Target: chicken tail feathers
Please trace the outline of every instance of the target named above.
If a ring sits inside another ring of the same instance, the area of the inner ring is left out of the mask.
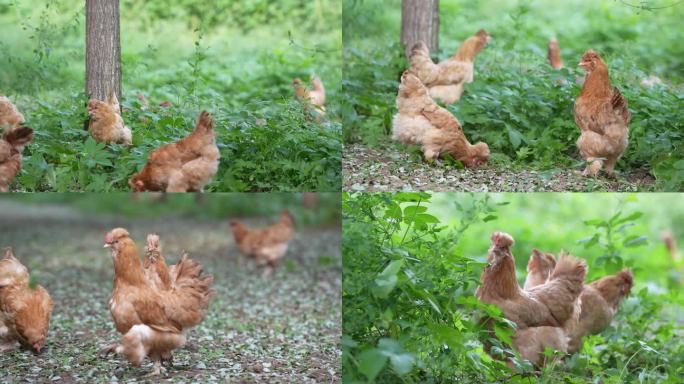
[[[180,260],[175,266],[173,279],[175,288],[187,300],[189,306],[203,310],[208,308],[210,298],[213,293],[211,286],[213,283],[213,276],[204,274],[202,265],[188,257],[187,253],[184,252]]]
[[[614,111],[620,114],[627,125],[631,121],[631,117],[630,113],[627,107],[627,100],[623,96],[618,88],[614,86],[613,90],[613,94],[611,102]]]
[[[550,280],[565,278],[579,279],[580,281],[584,281],[588,267],[584,260],[576,258],[565,253],[561,253],[561,254],[551,275]]]
[[[5,132],[2,138],[9,143],[13,147],[21,146],[25,145],[30,142],[33,138],[33,130],[28,127],[18,127],[20,128],[11,129]]]

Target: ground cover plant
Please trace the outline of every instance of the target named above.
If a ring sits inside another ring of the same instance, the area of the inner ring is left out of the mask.
[[[211,195],[198,202],[193,196],[166,196],[167,200],[138,196],[136,201],[125,194],[110,194],[110,200],[94,194],[48,194],[53,197],[28,195],[0,199],[0,246],[13,246],[15,254],[30,270],[33,281],[47,288],[55,302],[46,346],[39,355],[23,350],[0,353],[0,382],[16,381],[78,383],[146,382],[258,383],[265,382],[340,382],[341,328],[340,297],[341,275],[339,213],[339,194],[322,196],[317,210],[303,209],[298,195]],[[117,226],[127,227],[138,244],[143,247],[146,233],[158,232],[168,261],[175,262],[184,248],[214,276],[214,295],[204,322],[189,332],[187,345],[174,353],[174,366],[162,377],[146,378],[152,367],[148,360],[140,367],[133,367],[121,357],[98,355],[99,349],[121,337],[115,330],[108,304],[112,289],[113,268],[110,254],[102,247],[104,233]],[[264,225],[275,220],[283,207],[290,209],[298,223],[296,235],[280,268],[266,279],[252,262],[239,253],[230,234],[229,217],[240,217],[249,225]]]
[[[684,13],[684,5],[666,1],[630,2],[607,0],[592,2],[577,0],[560,2],[551,7],[545,1],[478,1],[444,0],[440,2],[440,51],[433,56],[441,60],[451,56],[461,41],[484,27],[494,38],[480,53],[475,62],[475,81],[467,85],[461,101],[447,107],[460,120],[469,139],[487,142],[492,152],[488,166],[469,174],[448,158],[437,164],[424,164],[418,149],[391,142],[392,116],[396,113],[395,100],[401,72],[408,67],[400,40],[401,1],[346,0],[344,4],[344,91],[348,96],[343,102],[345,153],[343,164],[346,190],[392,190],[396,189],[517,191],[532,190],[622,191],[647,190],[678,191],[684,189],[684,115],[682,111],[684,68],[679,21]],[[572,106],[581,88],[574,79],[584,74],[577,66],[581,56],[589,47],[600,52],[608,64],[613,85],[618,86],[627,100],[632,115],[629,146],[616,167],[621,175],[616,179],[586,180],[578,177],[571,171],[584,169],[575,144],[580,132],[573,119]],[[558,39],[565,68],[559,71],[550,67],[546,59],[547,41],[554,36]],[[665,83],[648,88],[641,85],[642,79],[657,75]]]
[[[214,116],[221,161],[218,173],[207,187],[206,191],[340,190],[341,127],[336,106],[340,93],[341,65],[341,4],[338,0],[265,2],[204,2],[122,1],[120,6],[123,85],[123,119],[133,132],[133,144],[130,148],[95,143],[84,128],[87,115],[84,91],[84,3],[73,0],[17,1],[0,3],[0,93],[12,99],[35,131],[35,139],[25,152],[23,170],[15,179],[12,189],[22,191],[128,191],[127,179],[143,166],[150,151],[185,136],[191,131],[200,109],[209,110]],[[300,77],[307,80],[314,73],[323,78],[327,93],[328,117],[319,123],[309,117],[300,103],[293,100],[292,78]],[[171,107],[159,107],[161,102],[171,102]]]
[[[373,382],[436,383],[444,382],[571,383],[676,383],[682,375],[684,301],[681,295],[684,278],[684,267],[680,256],[670,254],[659,237],[669,230],[681,244],[684,213],[678,196],[664,194],[616,195],[590,194],[487,194],[398,192],[394,193],[344,193],[343,204],[343,380],[349,383]],[[526,274],[525,267],[533,248],[558,254],[562,249],[587,261],[589,281],[626,267],[633,270],[635,284],[610,326],[598,335],[586,337],[581,351],[538,370],[516,356],[510,347],[511,323],[503,318],[498,307],[482,304],[474,295],[490,244],[490,234],[495,231],[505,231],[515,238],[514,252],[518,280],[521,284]],[[493,346],[492,351],[508,357],[516,368],[512,370],[485,352],[487,342]],[[481,321],[486,318],[494,319],[493,333]]]

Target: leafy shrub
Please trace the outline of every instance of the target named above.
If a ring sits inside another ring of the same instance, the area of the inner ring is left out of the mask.
[[[618,164],[617,170],[646,169],[657,179],[659,190],[684,190],[684,111],[680,107],[684,92],[681,82],[684,76],[676,29],[676,13],[654,11],[644,15],[615,2],[604,1],[593,4],[574,2],[551,8],[538,1],[526,1],[515,5],[509,2],[470,2],[454,0],[441,3],[441,51],[433,53],[437,60],[447,59],[464,39],[480,27],[488,28],[494,39],[480,54],[475,63],[475,81],[468,85],[460,102],[446,107],[462,122],[465,133],[472,141],[486,141],[493,152],[494,163],[509,162],[514,166],[546,170],[558,167],[583,167],[574,142],[580,134],[573,117],[572,109],[580,88],[575,79],[584,73],[574,66],[587,48],[599,50],[609,66],[612,81],[626,97],[632,116],[630,127],[630,144]],[[348,96],[343,105],[344,139],[347,143],[359,142],[373,146],[388,140],[400,74],[408,66],[399,40],[400,2],[358,1],[346,0],[344,24],[345,36],[345,67],[344,89]],[[546,62],[546,43],[549,36],[558,36],[567,68],[560,71],[553,70]],[[653,73],[665,79],[666,84],[647,89],[639,83]],[[669,28],[654,30],[661,23]]]
[[[684,302],[678,294],[683,280],[681,266],[671,279],[663,277],[663,271],[673,267],[667,256],[656,257],[654,247],[646,248],[645,222],[680,222],[684,217],[681,207],[667,215],[655,216],[654,204],[676,201],[665,197],[622,197],[614,210],[604,209],[605,202],[617,199],[611,195],[597,202],[585,196],[557,195],[539,197],[487,194],[369,193],[363,194],[343,194],[343,363],[343,381],[348,382],[412,382],[419,383],[458,382],[466,383],[497,382],[525,383],[535,380],[539,382],[675,382],[682,373],[684,343],[671,338],[684,332],[676,316],[683,310]],[[520,360],[510,346],[513,328],[496,307],[480,303],[473,295],[482,269],[491,231],[504,229],[513,233],[516,240],[517,270],[523,274],[527,260],[523,251],[552,244],[555,250],[573,248],[573,232],[568,228],[579,228],[589,236],[576,240],[574,253],[588,260],[590,281],[627,265],[634,270],[636,284],[631,296],[623,301],[612,325],[598,335],[586,338],[582,351],[565,358],[562,363],[548,364],[537,374],[527,361]],[[502,361],[485,352],[485,344],[491,345],[491,354],[511,360],[516,369],[511,371]],[[582,222],[579,213],[594,215],[596,211],[610,214]],[[491,320],[491,332],[482,320],[487,318]],[[545,226],[537,225],[543,219]]]

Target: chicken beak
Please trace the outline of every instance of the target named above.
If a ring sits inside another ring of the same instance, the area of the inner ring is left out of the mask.
[[[105,243],[104,246],[104,248],[111,248],[111,244]]]
[[[42,347],[43,346],[39,343],[34,343],[33,345],[33,349],[38,353],[40,353],[40,351]]]
[[[578,65],[582,68],[586,70],[589,67],[590,63],[586,61],[580,61]]]

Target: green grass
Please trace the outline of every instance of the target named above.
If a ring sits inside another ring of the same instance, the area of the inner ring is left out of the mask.
[[[46,3],[33,1],[12,3],[0,8],[0,47],[5,54],[0,60],[0,90],[14,100],[37,135],[25,153],[24,169],[12,186],[15,191],[128,191],[127,179],[144,165],[148,151],[189,134],[200,109],[209,110],[215,118],[217,139],[221,154],[219,172],[205,190],[212,191],[332,191],[340,189],[341,127],[336,106],[340,97],[341,63],[340,3],[336,0],[322,0],[301,6],[314,17],[302,15],[296,1],[287,2],[279,23],[229,23],[237,15],[231,8],[202,12],[225,18],[226,23],[202,21],[193,15],[202,4],[192,2],[170,6],[157,2],[123,1],[121,8],[121,29],[124,121],[133,130],[133,147],[90,143],[82,124],[87,118],[84,91],[84,11],[82,3],[72,0],[59,0]],[[293,101],[292,77],[306,78],[315,73],[325,82],[329,105],[327,119],[319,124],[309,117],[300,103]],[[274,10],[262,7],[240,9],[246,19],[260,20]],[[156,107],[162,100],[174,103],[171,108]],[[141,93],[150,102],[148,107],[136,99]]]
[[[646,169],[656,180],[655,190],[676,191],[684,189],[684,115],[680,107],[684,96],[684,66],[679,23],[684,13],[682,4],[662,10],[645,11],[626,6],[621,2],[607,0],[595,2],[577,0],[554,3],[553,8],[543,1],[473,1],[450,0],[440,2],[440,51],[433,54],[441,60],[450,56],[462,41],[480,28],[488,29],[494,40],[478,55],[475,64],[475,81],[467,86],[461,101],[447,108],[461,121],[470,141],[487,141],[492,152],[493,164],[505,162],[536,170],[583,168],[575,144],[579,131],[574,122],[572,106],[581,88],[574,79],[583,73],[576,66],[583,52],[591,48],[600,52],[609,65],[613,85],[618,86],[627,99],[632,116],[630,127],[630,144],[617,166],[617,170],[627,175]],[[401,16],[399,1],[360,1],[347,0],[344,4],[345,73],[344,90],[349,96],[342,104],[345,142],[375,147],[389,140],[399,75],[408,65],[398,40]],[[558,37],[566,69],[554,71],[546,61],[546,44],[550,37]],[[648,89],[639,84],[648,75],[658,75],[666,84]],[[564,85],[556,85],[559,79],[565,79]]]
[[[46,347],[39,355],[21,349],[0,354],[0,381],[64,382],[75,383],[144,382],[340,382],[340,331],[341,327],[340,288],[341,283],[340,234],[339,225],[314,226],[301,223],[285,257],[285,264],[269,278],[262,277],[259,269],[238,251],[231,235],[228,218],[240,215],[237,211],[220,219],[210,218],[218,205],[238,207],[239,198],[211,195],[201,204],[195,206],[195,215],[187,214],[183,196],[170,196],[165,214],[152,214],[146,217],[123,215],[105,206],[104,212],[83,211],[84,203],[69,204],[62,202],[71,196],[49,194],[55,198],[52,204],[3,199],[0,203],[3,215],[0,225],[0,246],[13,246],[15,255],[29,268],[32,278],[48,290],[55,301]],[[101,357],[98,349],[122,338],[115,330],[108,307],[108,301],[112,291],[113,266],[109,252],[101,247],[104,233],[116,226],[126,227],[141,248],[147,233],[159,232],[167,260],[175,263],[183,249],[202,264],[206,273],[213,275],[215,293],[204,321],[188,333],[188,344],[174,353],[174,366],[158,380],[144,378],[152,369],[151,361],[145,361],[141,367],[134,367],[119,356]],[[274,215],[244,218],[248,225],[261,226],[273,221]],[[285,208],[297,210],[297,199],[289,200],[276,198],[281,205],[273,210]],[[102,200],[100,194],[81,194],[80,199],[92,205]],[[307,215],[300,213],[294,214],[298,220]],[[322,208],[329,209],[327,202]]]
[[[684,283],[684,265],[671,257],[660,240],[663,231],[671,231],[680,244],[683,238],[684,210],[676,194],[515,194],[399,193],[343,194],[343,378],[344,383],[435,383],[448,382],[471,383],[597,383],[676,383],[682,375],[684,350],[682,342],[684,303],[680,292]],[[585,338],[583,350],[538,370],[520,360],[510,346],[511,325],[496,307],[484,305],[474,297],[493,231],[505,231],[513,236],[516,244],[512,247],[519,283],[525,280],[527,262],[533,248],[556,254],[563,250],[586,260],[589,267],[587,281],[611,274],[624,267],[632,268],[635,283],[630,295],[623,300],[611,325],[597,335]],[[486,318],[494,318],[496,336],[490,332]],[[512,361],[518,369],[510,370],[504,361]],[[484,351],[486,345],[492,346],[493,357]]]

